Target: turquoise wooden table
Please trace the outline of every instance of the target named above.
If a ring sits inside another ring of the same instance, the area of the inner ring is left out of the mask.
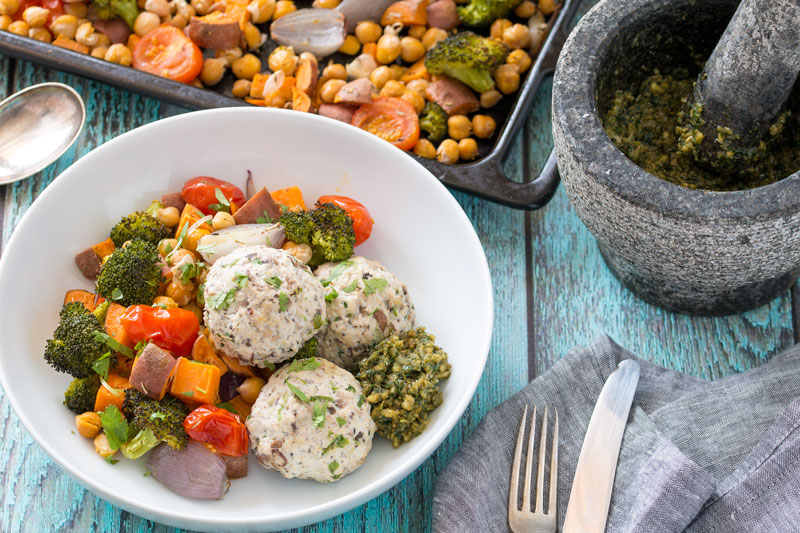
[[[552,201],[542,210],[526,214],[458,193],[454,194],[472,222],[484,246],[493,279],[495,295],[495,320],[494,335],[486,369],[471,404],[449,437],[427,461],[401,483],[375,499],[347,513],[303,529],[310,532],[359,531],[429,531],[435,479],[488,410],[506,399],[575,346],[585,344],[604,332],[641,357],[693,375],[713,379],[753,367],[796,342],[800,330],[796,288],[786,292],[770,304],[741,315],[718,318],[699,318],[673,314],[646,304],[620,285],[604,264],[593,238],[579,221],[560,187]],[[130,532],[176,530],[139,518],[92,495],[54,464],[24,430],[0,390],[0,531],[121,531]],[[85,130],[73,148],[60,160],[32,178],[0,188],[1,251],[22,215],[45,187],[71,163],[104,142],[130,129],[186,110],[97,83],[0,56],[0,99],[33,83],[56,80],[72,85],[86,100],[88,115]],[[508,171],[520,179],[538,171],[551,147],[549,120],[549,85],[545,86],[508,162]]]

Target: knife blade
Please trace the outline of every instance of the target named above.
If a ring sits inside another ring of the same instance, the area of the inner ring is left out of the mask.
[[[566,533],[603,533],[606,525],[619,451],[628,416],[639,378],[639,364],[632,360],[623,360],[608,378],[601,391],[591,417],[580,453],[572,486],[562,531]]]

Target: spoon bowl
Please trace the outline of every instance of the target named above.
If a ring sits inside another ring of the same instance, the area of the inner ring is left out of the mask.
[[[6,184],[23,179],[43,169],[61,156],[75,141],[82,130],[85,118],[85,108],[82,98],[73,88],[60,83],[50,82],[32,86],[16,93],[0,102],[0,184]]]

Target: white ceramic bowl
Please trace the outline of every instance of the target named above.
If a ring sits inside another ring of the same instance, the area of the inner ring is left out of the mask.
[[[141,127],[103,145],[72,165],[41,194],[16,228],[0,261],[0,298],[6,309],[0,322],[0,381],[21,422],[51,457],[87,488],[122,508],[156,521],[191,529],[230,530],[289,528],[322,520],[362,504],[400,481],[431,455],[453,427],[471,399],[484,367],[492,335],[493,305],[490,275],[482,247],[467,217],[452,196],[426,169],[397,149],[364,131],[319,116],[279,110],[222,109],[181,115]],[[288,479],[260,467],[251,454],[248,477],[234,481],[224,501],[193,501],[174,494],[150,477],[143,477],[147,461],[124,461],[112,466],[95,455],[91,441],[74,434],[74,416],[61,403],[70,376],[54,372],[42,359],[45,343],[54,330],[65,291],[74,288],[92,289],[92,284],[82,277],[72,259],[76,252],[107,238],[111,226],[127,213],[144,207],[161,193],[179,191],[184,180],[201,174],[229,180],[243,188],[249,168],[257,185],[275,189],[291,185],[300,185],[309,204],[322,194],[341,194],[356,198],[368,207],[375,221],[373,235],[356,253],[382,262],[407,284],[417,310],[417,324],[426,326],[450,356],[453,376],[441,383],[445,402],[433,414],[426,432],[397,450],[380,436],[362,468],[338,482],[325,485],[306,480]]]

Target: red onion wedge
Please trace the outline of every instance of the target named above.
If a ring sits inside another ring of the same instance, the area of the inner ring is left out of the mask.
[[[280,248],[285,239],[285,229],[279,224],[268,224],[241,224],[228,227],[203,236],[199,240],[197,244],[197,250],[203,258],[206,264],[210,265],[234,250],[244,246],[264,245],[274,248]]]
[[[151,452],[148,461],[148,467],[152,476],[158,481],[174,492],[186,497],[198,499],[215,500],[222,499],[230,486],[230,482],[226,473],[227,467],[225,461],[209,450],[201,443],[191,440],[182,450],[176,450],[165,444],[161,444]]]
[[[346,29],[347,33],[352,33],[359,21],[370,21],[379,22],[384,12],[396,0],[345,0],[335,9],[345,15]]]
[[[279,18],[270,25],[270,32],[273,40],[284,46],[291,46],[296,53],[310,52],[319,58],[329,55],[337,51],[343,44],[346,36],[345,27],[345,16],[337,10],[308,8],[299,10]]]

